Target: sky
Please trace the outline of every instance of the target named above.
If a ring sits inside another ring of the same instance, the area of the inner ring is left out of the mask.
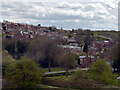
[[[24,23],[36,25],[41,24],[41,26],[51,26],[55,25],[57,28],[70,29],[76,29],[80,28],[96,30],[118,30],[118,0],[97,0],[99,1],[93,0],[88,0],[90,1],[78,0],[74,1],[68,0],[61,1],[55,0],[50,1],[52,2],[45,0],[37,0],[36,2],[30,1],[32,0],[27,1],[23,0],[19,1],[19,2],[15,0],[3,0],[0,4],[1,5],[0,12],[0,21],[1,23],[4,19],[10,21],[18,23]]]

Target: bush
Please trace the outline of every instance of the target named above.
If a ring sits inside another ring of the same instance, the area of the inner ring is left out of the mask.
[[[110,66],[106,63],[106,60],[102,60],[100,59],[98,60],[93,64],[90,66],[89,72],[91,76],[92,79],[96,81],[104,84],[108,84],[117,85],[118,83],[118,81],[115,75],[112,74],[112,70]]]
[[[7,52],[9,51],[3,50],[2,53],[2,74],[5,75],[5,70],[7,66],[11,63],[14,63],[15,61],[12,56]]]
[[[118,85],[118,80],[116,78],[117,76],[111,73],[109,73],[103,72],[103,73],[101,77],[101,81],[104,82],[104,83],[109,85],[110,84],[114,85]]]
[[[74,81],[70,80],[64,81],[66,80],[56,80],[49,78],[44,78],[42,81],[43,84],[46,84],[58,87],[69,88],[79,89],[82,88],[93,88],[97,87],[97,84],[92,81],[84,80],[80,80]]]
[[[22,59],[18,61],[17,61],[14,63],[12,63],[6,67],[6,75],[8,83],[8,86],[11,88],[32,88],[36,87],[37,84],[41,83],[42,75],[42,73],[38,65],[33,62],[32,60],[28,59]]]
[[[72,79],[75,80],[80,80],[84,79],[85,80],[89,80],[90,79],[89,75],[90,74],[86,72],[88,71],[84,71],[80,70],[78,71],[76,71],[73,75]]]

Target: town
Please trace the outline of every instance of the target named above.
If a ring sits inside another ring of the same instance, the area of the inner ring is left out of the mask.
[[[5,20],[0,24],[0,28],[2,31],[2,39],[3,49],[2,51],[5,58],[6,58],[6,54],[7,54],[11,55],[11,59],[12,58],[19,61],[23,58],[30,58],[34,60],[41,67],[45,70],[48,76],[51,74],[58,74],[61,69],[56,71],[52,73],[52,69],[57,68],[63,67],[62,71],[68,72],[66,71],[72,70],[73,72],[77,70],[82,69],[88,70],[92,64],[94,64],[97,60],[102,59],[106,60],[107,64],[111,66],[113,66],[114,61],[113,57],[114,49],[118,43],[118,31],[93,31],[89,29],[83,29],[81,28],[69,30],[64,30],[63,28],[59,29],[58,30],[56,26],[51,26],[47,27],[45,26],[41,26],[41,24],[36,25],[32,25],[28,24],[11,22],[6,20]],[[118,69],[117,66],[116,66],[111,69],[115,72],[119,71],[119,67]],[[68,77],[69,75],[71,73],[68,73]],[[75,58],[75,62],[73,62],[74,60]],[[9,63],[11,62],[13,61],[9,61]],[[8,63],[4,65],[6,66]],[[5,73],[4,71],[3,69],[3,73]],[[48,67],[48,72],[47,70]]]
[[[4,27],[5,27],[5,29],[3,28],[3,31],[2,32],[4,37],[8,38],[12,38],[27,39],[33,39],[40,36],[49,36],[49,37],[54,39],[58,37],[63,39],[66,44],[62,45],[62,44],[59,45],[65,49],[70,50],[71,52],[76,54],[79,55],[79,59],[78,64],[81,66],[79,67],[84,67],[84,68],[89,66],[91,61],[91,63],[93,62],[98,58],[103,57],[101,58],[106,58],[109,62],[110,60],[109,54],[106,53],[106,50],[110,48],[115,45],[116,45],[117,42],[113,41],[113,39],[111,38],[100,35],[96,36],[96,40],[92,41],[90,45],[89,46],[89,50],[87,55],[85,54],[82,55],[83,49],[85,43],[84,42],[84,38],[81,42],[83,46],[81,47],[79,44],[79,40],[78,42],[76,38],[74,35],[78,34],[74,31],[64,30],[60,29],[56,29],[56,27],[43,27],[38,25],[38,26],[31,25],[27,24],[16,23],[5,21],[3,22],[1,27]],[[102,38],[101,40],[97,39],[97,38]],[[94,37],[92,33],[91,36],[92,37]],[[90,32],[89,30],[85,32]],[[64,33],[61,32],[66,32]],[[70,35],[71,33],[71,37]]]

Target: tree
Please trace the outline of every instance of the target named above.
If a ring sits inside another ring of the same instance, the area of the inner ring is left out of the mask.
[[[53,61],[54,62],[55,59],[54,58],[57,53],[58,51],[59,53],[59,47],[58,47],[56,42],[53,40],[46,38],[48,39],[45,39],[43,43],[42,42],[43,46],[42,48],[44,48],[44,51],[43,52],[45,56],[45,58],[48,64],[49,72],[51,71],[51,66]]]
[[[97,61],[91,65],[90,68],[90,72],[94,73],[99,74],[103,72],[111,72],[111,68],[110,67],[106,62],[104,59],[97,59],[99,60],[95,60]]]
[[[51,71],[51,67],[53,66],[57,66],[57,65],[56,61],[55,56],[59,54],[59,51],[62,49],[58,46],[58,42],[56,40],[52,39],[49,37],[43,37],[42,39],[42,36],[40,40],[40,38],[33,40],[30,44],[28,49],[26,53],[28,55],[26,56],[32,58],[43,67],[48,67],[49,69],[49,71]]]
[[[3,44],[5,48],[9,53],[10,54],[13,56],[14,59],[15,53],[15,42],[13,40],[9,40],[6,44]]]
[[[41,25],[42,24],[38,24],[39,28]]]
[[[83,53],[84,51],[87,55],[88,53],[88,44],[86,42],[83,49]]]
[[[11,54],[13,58],[18,60],[19,58],[20,60],[21,56],[23,56],[23,55],[26,50],[28,44],[29,43],[23,40],[18,40],[14,38],[8,39],[10,40],[3,38],[3,44],[2,42],[3,47],[3,51],[5,49],[6,50],[10,53],[8,54]]]
[[[42,83],[41,82],[42,76],[42,72],[37,64],[33,63],[35,62],[30,59],[28,59],[22,58],[21,60],[14,62],[16,63],[11,63],[11,64],[7,66],[6,71],[6,75],[8,84],[10,88],[35,88],[37,85],[38,84]]]
[[[62,54],[58,55],[57,59],[60,66],[66,69],[66,77],[68,77],[68,71],[71,67],[72,68],[76,66],[76,62],[75,57],[72,53],[68,52],[63,52],[65,53],[60,53]]]
[[[53,31],[52,30],[52,27],[50,26],[49,25],[49,30]]]
[[[72,29],[72,33],[73,32],[76,30]]]
[[[2,26],[3,30],[6,30],[6,26]]]
[[[49,30],[52,31],[56,31],[56,29],[57,29],[55,25],[51,26],[49,26]]]
[[[92,79],[101,83],[108,84],[112,84],[117,85],[118,83],[118,82],[115,75],[112,74],[112,69],[106,62],[106,60],[102,59],[98,59],[97,61],[90,66],[89,72],[91,76]]]
[[[78,31],[77,30],[77,35],[76,40],[79,46],[82,47],[81,44],[83,44],[83,42],[85,39],[84,31],[81,29]]]
[[[85,33],[86,38],[85,39],[85,44],[86,42],[89,46],[91,43],[91,42],[93,39],[91,35],[92,34],[90,30],[86,30]]]
[[[116,59],[113,59],[113,63],[112,67],[113,67],[115,73],[115,70],[116,68],[118,73],[120,70],[120,60]]]
[[[22,57],[20,56],[24,56],[23,55],[26,50],[28,43],[26,42],[24,42],[20,40],[18,40],[17,43],[16,47],[17,49],[17,59],[20,59]]]
[[[83,53],[84,51],[87,55],[88,53],[89,48],[88,47],[91,43],[93,39],[93,37],[91,35],[91,31],[90,30],[86,30],[85,32],[86,36],[85,41],[84,40],[85,44],[83,49]]]
[[[112,66],[114,70],[114,72],[116,68],[118,73],[120,70],[120,43],[119,43],[117,44],[113,47],[111,48],[109,52],[110,52],[110,57],[113,63],[112,62]]]
[[[3,50],[2,53],[2,74],[5,75],[5,70],[7,66],[11,63],[14,63],[15,61],[12,56],[7,52],[9,51]]]

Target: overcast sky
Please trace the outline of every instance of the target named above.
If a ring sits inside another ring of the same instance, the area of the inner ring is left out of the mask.
[[[58,2],[40,2],[42,1],[34,2],[4,2],[4,1],[0,4],[2,4],[2,8],[0,8],[0,12],[2,13],[2,16],[0,16],[0,21],[2,22],[3,18],[4,19],[15,22],[25,23],[37,25],[39,23],[43,26],[50,26],[54,25],[58,27],[58,28],[69,29],[85,28],[94,29],[106,29],[111,30],[109,29],[116,30],[118,29],[118,0],[101,0],[101,2],[80,2],[70,2],[66,0],[65,2],[60,1]]]

